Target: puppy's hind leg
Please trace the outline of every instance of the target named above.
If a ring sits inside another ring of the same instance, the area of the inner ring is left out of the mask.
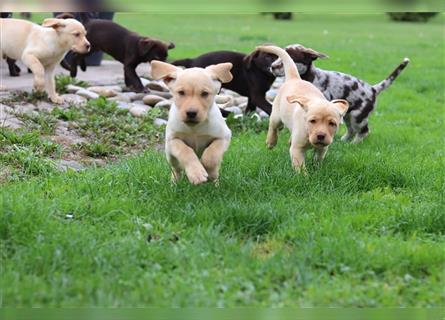
[[[353,126],[352,128],[351,120],[349,115],[348,115],[344,117],[344,121],[347,128],[347,132],[343,135],[341,139],[343,142],[347,142],[351,140],[355,135],[355,132]]]
[[[40,62],[34,55],[30,54],[23,54],[22,59],[23,63],[32,71],[34,78],[34,88],[36,91],[43,92],[45,88],[45,72],[44,68]]]
[[[352,142],[353,144],[357,144],[362,142],[369,134],[369,128],[367,122],[366,124],[362,126],[359,132],[356,136]]]
[[[70,65],[68,66],[70,69],[70,75],[73,79],[74,78],[77,76],[78,68],[79,63],[83,63],[81,62],[84,61],[84,56],[76,53],[74,54],[73,54]]]
[[[144,86],[143,86],[141,81],[135,70],[137,66],[138,65],[134,65],[130,64],[132,65],[124,65],[125,84],[130,90],[138,93],[144,91]]]
[[[13,77],[17,77],[20,75],[21,69],[16,65],[16,61],[12,59],[8,58],[6,58],[9,70],[10,76]]]
[[[269,126],[268,130],[266,143],[268,148],[271,149],[275,147],[277,143],[278,139],[278,131],[282,125],[281,119],[279,113],[274,111],[276,109],[273,109],[272,112],[271,116],[269,120]]]

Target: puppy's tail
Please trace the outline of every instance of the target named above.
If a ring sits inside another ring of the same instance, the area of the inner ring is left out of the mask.
[[[279,47],[275,46],[260,46],[256,48],[257,50],[277,55],[282,61],[284,67],[286,80],[287,79],[301,79],[297,68],[294,62],[287,52],[283,49]]]
[[[380,93],[384,90],[388,88],[399,75],[405,68],[408,64],[410,60],[406,57],[401,64],[384,80],[377,84],[373,86],[373,87],[378,95]]]
[[[185,59],[181,60],[177,60],[171,63],[176,66],[181,66],[187,68],[191,68],[192,66],[192,64],[193,60],[191,59]]]

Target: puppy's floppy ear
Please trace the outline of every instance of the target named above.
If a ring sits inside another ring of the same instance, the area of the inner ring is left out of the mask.
[[[308,110],[308,104],[309,100],[305,97],[303,96],[291,95],[286,98],[288,102],[292,104],[294,103],[298,103],[301,107],[302,108],[306,111]]]
[[[67,25],[65,23],[62,19],[52,18],[47,18],[49,19],[45,19],[42,24],[43,27],[53,28],[57,30],[58,29],[63,28]]]
[[[175,48],[175,44],[173,42],[169,42],[167,48],[169,50],[174,49]]]
[[[149,38],[140,38],[138,42],[138,51],[140,56],[144,56],[149,53],[150,50],[155,46],[156,42],[156,41]]]
[[[249,55],[244,58],[244,62],[247,69],[250,69],[253,65],[253,60],[258,56],[260,52],[259,50],[256,50]]]
[[[155,60],[154,59],[151,63],[151,75],[154,80],[160,80],[162,79],[167,85],[171,84],[172,81],[176,80],[178,73],[181,69],[177,67],[167,63]]]
[[[233,65],[232,63],[221,63],[219,64],[209,66],[205,69],[211,72],[214,78],[218,80],[222,83],[227,83],[233,80],[233,76],[230,71],[232,69]]]
[[[305,57],[309,57],[311,60],[315,60],[319,58],[322,59],[329,58],[327,55],[316,51],[310,48],[307,48],[300,44],[295,44],[287,47],[286,50],[294,51],[292,50],[294,50],[304,54]]]
[[[349,106],[349,102],[343,99],[335,99],[337,100],[332,100],[331,103],[333,103],[337,110],[340,112],[341,116],[344,116],[348,110]]]
[[[308,55],[313,59],[311,60],[315,60],[318,58],[322,59],[329,58],[328,55],[318,52],[310,48],[306,48],[302,46],[301,45],[300,50],[307,55]]]
[[[75,19],[75,17],[72,13],[68,12],[63,12],[56,16],[57,19]]]

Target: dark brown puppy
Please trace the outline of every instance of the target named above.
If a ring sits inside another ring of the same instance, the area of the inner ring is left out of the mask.
[[[90,19],[89,14],[82,14],[81,19],[87,31],[87,38],[92,46],[90,53],[96,51],[102,51],[110,55],[118,61],[124,64],[125,84],[130,90],[141,93],[144,89],[140,79],[135,70],[138,65],[143,62],[149,62],[153,60],[166,61],[168,54],[168,50],[175,47],[173,43],[165,43],[161,41],[141,36],[111,21],[96,19]],[[85,55],[74,54],[71,64],[71,77],[77,76],[77,67],[80,63],[82,70],[86,69],[86,65],[84,61]]]
[[[255,51],[249,55],[237,52],[227,51],[217,51],[205,54],[193,59],[178,60],[172,63],[173,65],[187,67],[185,68],[199,67],[204,68],[211,65],[228,62],[232,63],[233,67],[231,71],[233,78],[231,82],[223,84],[223,87],[248,97],[248,102],[247,111],[255,111],[257,106],[270,115],[272,109],[270,103],[266,100],[265,95],[270,88],[276,77],[270,71],[270,67],[277,57],[271,54]]]

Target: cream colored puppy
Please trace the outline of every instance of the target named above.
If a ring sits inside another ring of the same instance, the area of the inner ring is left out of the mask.
[[[347,101],[339,99],[338,100],[328,101],[319,89],[309,82],[302,80],[294,63],[286,51],[278,47],[272,46],[261,46],[256,49],[277,55],[283,62],[285,73],[285,82],[280,89],[277,96],[274,101],[269,123],[269,128],[266,142],[269,148],[273,148],[276,145],[278,137],[278,130],[283,123],[291,132],[290,153],[293,166],[298,171],[305,168],[305,153],[308,148],[315,148],[315,159],[321,162],[324,158],[329,147],[332,143],[336,132],[341,122],[342,118],[347,112],[349,105]]]
[[[59,64],[69,50],[80,53],[88,53],[90,49],[90,44],[86,38],[86,31],[83,25],[75,19],[63,19],[45,19],[42,26],[24,20],[12,19],[0,19],[0,30],[1,34],[0,51],[0,58],[7,57],[16,60],[20,60],[33,72],[34,78],[34,89],[37,91],[44,91],[45,85],[51,102],[58,103],[62,103],[63,99],[57,95],[55,87],[54,71],[56,66]]]
[[[217,183],[219,176],[219,171],[223,156],[229,146],[231,138],[231,132],[224,120],[218,107],[215,102],[215,98],[221,88],[222,83],[230,82],[233,78],[230,72],[232,63],[224,63],[210,66],[204,69],[198,68],[182,69],[167,63],[154,60],[151,64],[152,70],[152,77],[157,80],[163,79],[173,95],[174,102],[170,110],[166,133],[166,156],[173,169],[172,178],[173,182],[180,180],[183,170],[191,183],[197,185],[205,182],[209,179]]]

